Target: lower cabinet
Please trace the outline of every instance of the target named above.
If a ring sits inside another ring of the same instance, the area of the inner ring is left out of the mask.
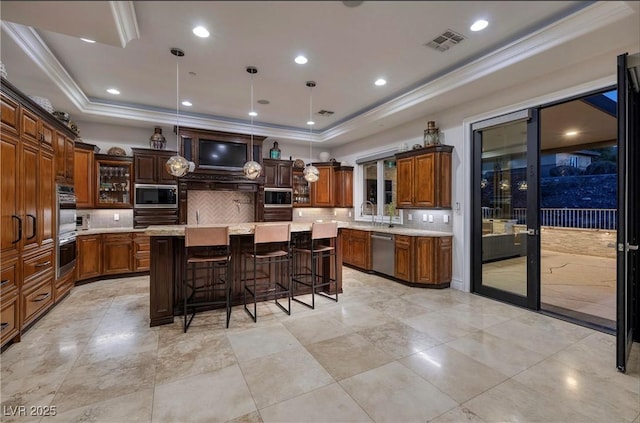
[[[21,295],[22,325],[23,328],[27,326],[38,317],[42,314],[47,311],[49,307],[53,304],[54,298],[54,285],[53,274],[45,276],[41,279],[33,282],[28,286],[23,287]]]
[[[18,289],[14,289],[6,293],[3,291],[1,300],[0,323],[1,323],[0,330],[1,344],[3,345],[8,341],[20,335],[20,308],[19,293]]]
[[[76,279],[79,280],[100,276],[102,272],[102,237],[99,233],[94,235],[82,235],[77,237],[77,250]]]
[[[54,300],[56,304],[73,288],[75,281],[74,275],[75,271],[70,271],[64,276],[55,282]]]
[[[412,281],[413,277],[413,236],[395,235],[395,277],[408,282]]]
[[[452,237],[416,237],[415,242],[415,264],[414,268],[415,272],[414,278],[414,282],[421,284],[436,285],[449,285],[452,275]]]
[[[104,275],[114,275],[149,271],[150,265],[150,238],[142,233],[133,232],[123,232],[121,233],[109,233],[78,236],[78,256],[76,268],[76,277],[77,281],[95,278]]]
[[[102,274],[107,275],[129,273],[133,271],[133,241],[130,233],[124,234],[102,234],[103,264]]]
[[[365,231],[353,229],[341,229],[342,233],[343,264],[344,263],[366,270],[371,270],[371,240],[369,231]]]

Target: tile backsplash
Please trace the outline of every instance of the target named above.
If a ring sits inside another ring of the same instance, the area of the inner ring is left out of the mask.
[[[133,228],[133,209],[79,209],[76,213],[80,215],[90,214],[90,229],[105,228]],[[115,220],[116,214],[119,220]]]
[[[187,224],[196,224],[196,211],[199,211],[199,224],[225,224],[251,222],[255,220],[254,215],[255,211],[254,194],[234,191],[209,191],[189,190],[187,196]]]

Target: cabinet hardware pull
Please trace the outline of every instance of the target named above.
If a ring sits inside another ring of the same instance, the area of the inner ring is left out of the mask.
[[[51,294],[52,293],[45,293],[41,294],[37,297],[32,300],[32,302],[39,302],[43,301],[48,298]]]
[[[48,260],[48,261],[41,263],[39,263],[35,264],[35,267],[42,267],[47,266],[51,264],[51,261]]]
[[[0,330],[2,330],[2,331],[6,329],[9,325],[9,323],[2,322],[1,325]]]
[[[10,282],[10,279],[5,279],[0,282],[0,286],[3,286]]]
[[[37,221],[35,216],[31,214],[27,214],[27,217],[29,217],[32,219],[33,227],[33,234],[29,237],[26,239],[29,240],[35,238],[37,233]]]
[[[18,220],[18,237],[16,240],[12,241],[12,244],[15,244],[19,242],[22,238],[22,220],[19,216],[15,215],[12,215],[12,218]]]

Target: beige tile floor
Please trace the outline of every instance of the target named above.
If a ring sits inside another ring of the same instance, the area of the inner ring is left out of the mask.
[[[233,309],[230,329],[224,329],[224,312],[210,312],[197,315],[187,335],[182,332],[181,323],[148,328],[148,277],[102,281],[77,287],[72,294],[1,355],[2,421],[83,422],[446,422],[640,422],[640,355],[636,345],[627,375],[615,370],[615,337],[454,289],[434,290],[410,288],[391,281],[344,268],[344,293],[337,304],[321,298],[315,311],[295,304],[290,317],[271,304],[260,304],[258,323],[253,323],[239,306]],[[56,417],[9,416],[20,405],[29,406],[56,406]]]
[[[541,281],[541,299],[542,303],[560,307],[615,322],[616,318],[616,258],[593,256],[547,250],[542,250],[540,267]],[[483,284],[521,295],[526,294],[526,257],[517,257],[483,264]]]

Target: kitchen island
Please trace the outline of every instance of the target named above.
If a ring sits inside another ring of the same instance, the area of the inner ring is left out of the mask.
[[[182,287],[182,278],[184,266],[184,234],[186,225],[169,225],[165,226],[150,226],[143,232],[151,238],[150,299],[150,326],[155,326],[172,323],[175,315],[181,315],[183,298]],[[231,300],[233,305],[242,304],[242,295],[243,291],[241,269],[242,252],[253,249],[253,234],[256,223],[243,223],[226,225],[198,225],[202,227],[229,226],[231,257],[231,268],[230,272],[232,296]],[[339,230],[336,246],[338,262],[337,269],[333,267],[329,260],[321,264],[320,274],[330,275],[336,279],[336,285],[331,287],[331,291],[342,292],[342,262],[341,235]],[[297,241],[310,235],[312,222],[278,222],[291,224],[291,231],[292,241]],[[347,227],[349,223],[343,222],[338,222],[339,228]]]

